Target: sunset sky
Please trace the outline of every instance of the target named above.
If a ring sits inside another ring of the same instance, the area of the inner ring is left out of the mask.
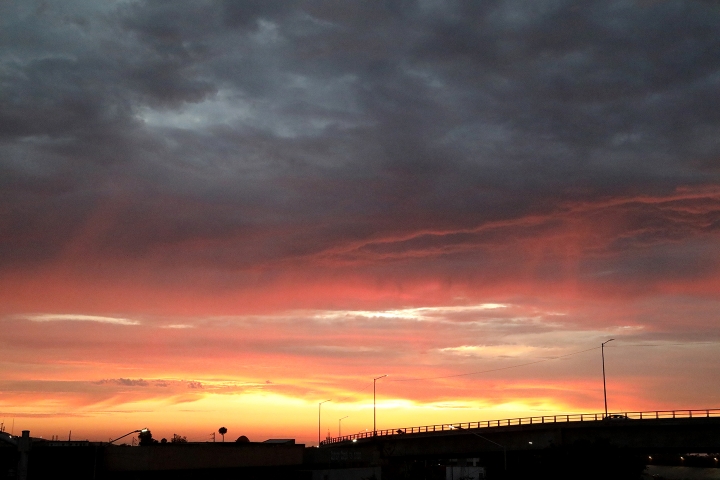
[[[349,433],[373,429],[372,378],[388,374],[377,382],[378,428],[604,410],[600,343],[614,337],[605,350],[609,410],[616,411],[720,407],[720,3],[715,0],[382,0],[375,2],[315,0],[61,0],[0,1],[0,419],[7,431],[29,429],[34,436],[103,440],[147,426],[157,439],[177,433],[202,442],[221,426],[228,427],[227,440],[289,438],[311,445],[317,442],[318,402],[333,399],[322,406],[322,434]]]

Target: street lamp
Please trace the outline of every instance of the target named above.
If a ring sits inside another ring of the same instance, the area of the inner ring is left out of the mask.
[[[108,442],[108,444],[111,444],[118,440],[135,433],[144,433],[148,431],[147,427],[142,429],[140,429],[129,432],[119,437]]]
[[[338,428],[338,436],[341,437],[341,424],[342,420],[349,417],[349,415],[343,417],[338,420],[339,425]]]
[[[610,339],[600,344],[601,346],[602,366],[603,380],[604,400],[605,412],[605,418],[607,418],[608,414],[607,402],[606,385],[605,373],[604,350],[604,345],[614,340],[615,339]]]
[[[318,447],[320,446],[321,432],[321,405],[324,403],[332,401],[329,399],[318,403]]]
[[[476,433],[470,431],[466,431],[466,433],[468,433],[472,435],[474,435],[495,445],[500,447],[503,449],[504,461],[504,468],[506,472],[507,470],[507,463],[506,448],[505,446],[491,440]],[[456,427],[452,425],[450,425],[450,429],[453,430],[451,429],[465,430],[461,427]],[[533,442],[529,442],[530,445]]]
[[[373,381],[373,432],[373,436],[376,436],[376,380],[389,376],[386,374],[379,377],[374,378]]]

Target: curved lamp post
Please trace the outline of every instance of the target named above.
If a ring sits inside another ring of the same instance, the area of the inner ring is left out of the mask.
[[[108,442],[108,444],[112,444],[116,441],[135,433],[144,433],[148,431],[147,427],[142,429],[140,429],[129,432],[119,437]]]
[[[389,376],[386,374],[379,377],[374,378],[373,381],[373,436],[376,436],[376,380]]]
[[[603,380],[604,402],[605,410],[605,418],[607,418],[608,414],[607,400],[606,387],[605,373],[604,350],[604,345],[614,340],[615,339],[610,339],[600,344],[601,346],[602,366]]]
[[[320,447],[321,439],[321,405],[324,403],[332,401],[329,399],[318,403],[318,447]]]

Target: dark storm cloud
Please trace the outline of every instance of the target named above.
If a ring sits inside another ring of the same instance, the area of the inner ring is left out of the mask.
[[[81,0],[59,4],[31,2],[1,5],[4,26],[0,43],[0,219],[2,264],[19,267],[52,259],[80,245],[89,257],[146,258],[161,255],[173,264],[196,263],[244,267],[317,254],[347,245],[437,229],[456,231],[537,214],[550,215],[566,202],[595,202],[618,196],[671,195],[677,188],[717,184],[720,176],[720,10],[716,3],[691,0],[656,2],[618,1],[459,2],[385,1],[373,6],[322,1],[141,1],[99,5]],[[672,242],[701,234],[676,219],[669,220],[648,207],[634,215],[648,226],[640,231],[631,228],[608,248],[628,249],[672,237]],[[408,249],[435,247],[439,256],[458,244],[474,243],[473,232],[441,237],[414,236]],[[706,230],[718,231],[717,205],[705,208]]]

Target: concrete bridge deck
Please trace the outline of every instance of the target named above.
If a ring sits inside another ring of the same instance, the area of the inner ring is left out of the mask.
[[[720,409],[704,409],[700,410],[685,410],[613,413],[607,416],[602,413],[557,415],[421,426],[379,430],[374,434],[370,432],[332,438],[322,442],[321,448],[381,448],[385,456],[461,455],[496,451],[531,451],[577,444],[602,442],[621,448],[644,452],[676,452],[715,453],[720,452]]]

